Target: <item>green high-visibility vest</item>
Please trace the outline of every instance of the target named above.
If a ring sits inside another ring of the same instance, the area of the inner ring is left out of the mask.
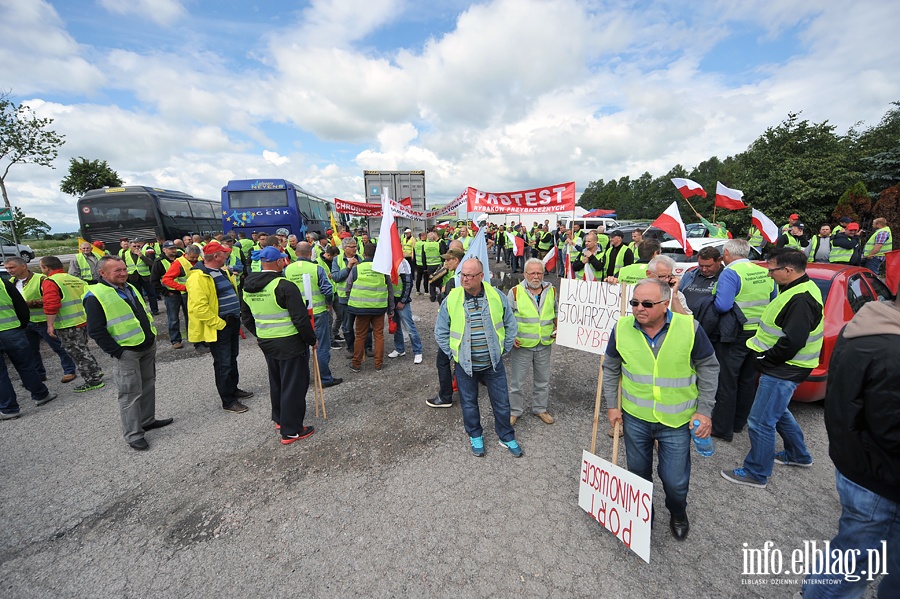
[[[673,313],[669,328],[658,352],[655,356],[642,331],[634,327],[635,320],[633,315],[623,317],[617,322],[615,334],[616,348],[622,359],[622,409],[633,416],[648,422],[658,422],[670,427],[679,427],[689,422],[698,405],[698,390],[696,384],[696,372],[690,361],[695,335],[694,322],[691,316]]]
[[[408,258],[413,256],[414,249],[417,244],[417,239],[412,235],[408,238],[404,236],[402,240],[402,244],[404,256]]]
[[[598,246],[601,247],[604,252],[610,247],[609,236],[605,234],[597,234],[598,242]],[[636,256],[636,250],[635,253]]]
[[[149,243],[145,244],[142,248],[142,252],[146,253],[150,248],[154,251],[156,256],[161,256],[162,254],[161,247],[159,243],[154,242],[153,244]]]
[[[80,278],[86,281],[93,279],[93,275],[91,265],[87,260],[83,254],[80,252],[76,254],[76,261],[78,266],[80,270]]]
[[[356,266],[357,274],[348,298],[348,306],[355,308],[388,308],[388,288],[384,274],[372,271],[372,261],[365,260]]]
[[[764,238],[762,234],[756,226],[751,226],[749,232],[749,236],[748,241],[751,246],[757,248],[761,246],[764,242]]]
[[[845,248],[832,244],[831,250],[829,256],[829,263],[840,263],[849,264],[852,259],[854,251],[854,248]]]
[[[450,320],[449,343],[453,359],[459,364],[459,350],[467,324],[464,293],[464,289],[456,286],[448,295],[445,301],[447,305]],[[498,337],[499,345],[502,351],[505,339],[505,328],[503,324],[503,305],[499,293],[489,283],[483,282],[484,293],[488,301],[491,323]],[[489,328],[485,325],[485,335]]]
[[[293,263],[297,260],[296,251],[289,245],[285,248],[285,253],[287,253]]]
[[[341,298],[346,297],[346,278],[341,281],[334,281],[334,289],[336,294]],[[341,252],[334,258],[338,263],[339,269],[343,270],[342,269],[346,268],[346,260],[345,255],[343,249]]]
[[[4,331],[14,329],[21,326],[21,322],[16,314],[12,299],[9,294],[5,285],[0,284],[0,331]]]
[[[424,264],[424,250],[425,242],[421,242],[413,246],[413,251],[415,264],[420,266]]]
[[[459,239],[461,242],[463,246],[464,250],[468,250],[472,238],[468,236],[464,237],[464,238],[460,237]]]
[[[554,329],[554,323],[555,289],[552,285],[542,292],[544,296],[540,314],[524,282],[517,285],[518,291],[515,295],[516,299],[516,307],[515,314],[518,324],[518,330],[516,338],[521,347],[529,348],[539,345],[551,345],[553,341],[552,333]]]
[[[864,248],[864,255],[868,256],[876,244],[875,239],[879,233],[886,232],[887,236],[886,240],[879,251],[871,256],[884,256],[885,253],[892,250],[892,242],[891,229],[888,227],[883,227],[879,229],[868,239]]]
[[[295,326],[294,326],[287,309],[279,306],[275,298],[275,288],[283,278],[279,276],[270,281],[262,290],[255,292],[243,291],[243,297],[253,315],[256,325],[257,337],[261,339],[281,338],[299,334]]]
[[[553,239],[551,234],[539,233],[540,237],[536,248],[540,251],[546,252],[553,248]]]
[[[734,301],[748,320],[743,326],[744,330],[757,330],[763,313],[770,302],[770,298],[775,284],[773,280],[768,277],[768,272],[765,268],[748,261],[744,261],[731,264],[727,267],[733,270],[739,277],[741,281],[741,287]]]
[[[427,241],[423,244],[424,248],[424,253],[427,266],[437,266],[441,264],[440,243],[435,241]]]
[[[820,290],[814,282],[809,280],[780,293],[777,298],[768,305],[762,315],[756,335],[747,341],[747,347],[756,352],[764,352],[773,347],[785,333],[774,323],[787,303],[793,296],[806,292],[810,293],[822,309],[823,303]],[[824,316],[815,329],[811,331],[806,343],[787,364],[807,368],[815,368],[818,364],[823,341]]]
[[[119,295],[115,288],[103,283],[98,283],[87,286],[85,294],[89,291],[97,298],[103,310],[107,320],[106,327],[107,331],[120,346],[127,347],[139,346],[147,338],[130,304]],[[152,317],[139,291],[130,284],[126,283],[147,315],[152,333],[156,336],[156,331]]]
[[[54,322],[54,329],[62,329],[76,327],[86,322],[86,317],[82,302],[82,298],[87,286],[85,282],[78,278],[64,273],[56,273],[48,277],[57,284],[61,291],[62,296],[61,305]]]
[[[802,247],[798,239],[789,233],[786,236],[786,242],[785,247],[790,247],[802,251]]]
[[[624,258],[626,253],[632,250],[623,244],[617,254],[614,266],[613,276],[618,278],[618,274],[620,270],[624,265]],[[604,255],[604,262],[606,269],[610,263],[611,253],[614,248],[610,246],[606,251]]]
[[[238,241],[245,255],[249,255],[253,248],[254,244],[252,239],[245,238]]]
[[[133,252],[127,251],[123,258],[128,268],[129,275],[136,272],[142,277],[150,277],[150,270],[148,265],[139,257],[135,258]],[[131,263],[129,266],[129,257],[131,259]]]
[[[298,287],[303,295],[305,300],[310,301],[307,297],[303,279],[303,274],[309,274],[311,287],[312,297],[313,314],[317,315],[327,311],[327,305],[325,297],[322,293],[319,285],[318,272],[318,264],[302,259],[287,266],[284,270],[284,276]]]
[[[23,298],[27,301],[42,300],[41,282],[46,278],[44,275],[34,275],[23,285],[22,294]],[[30,321],[35,323],[46,322],[47,318],[42,306],[35,308],[29,308],[30,316]]]
[[[630,265],[624,266],[620,269],[617,277],[619,284],[633,285],[646,278],[648,263],[636,263]]]
[[[558,236],[557,244],[556,245],[557,249],[561,250],[565,249],[566,236],[567,235],[563,233]]]

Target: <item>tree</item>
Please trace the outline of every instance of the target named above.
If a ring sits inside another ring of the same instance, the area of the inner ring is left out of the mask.
[[[0,189],[6,208],[11,207],[5,182],[11,168],[14,164],[32,164],[54,168],[52,163],[58,157],[58,150],[65,142],[63,136],[47,128],[54,120],[49,118],[38,118],[28,106],[16,104],[9,100],[8,93],[0,95]]]
[[[900,185],[895,185],[881,192],[878,200],[873,208],[874,216],[885,218],[890,226],[895,230],[900,224]],[[895,238],[892,234],[892,240]]]
[[[35,218],[26,216],[19,207],[14,207],[14,231],[18,239],[38,237],[41,234],[46,234],[50,232],[51,227],[45,222]]]
[[[861,182],[857,182],[844,193],[841,197],[831,216],[834,222],[838,222],[842,217],[847,216],[859,223],[866,223],[872,220],[872,202],[867,191],[866,186]]]
[[[68,175],[60,183],[60,191],[77,197],[83,195],[88,191],[105,187],[118,187],[125,185],[116,172],[110,168],[106,161],[88,160],[79,156],[78,159],[72,158],[70,162]]]

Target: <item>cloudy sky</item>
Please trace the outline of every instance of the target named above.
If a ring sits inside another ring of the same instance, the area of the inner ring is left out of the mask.
[[[509,191],[574,180],[580,192],[591,180],[664,173],[677,162],[689,168],[712,155],[725,156],[744,150],[766,127],[776,125],[792,110],[815,122],[830,120],[842,133],[858,122],[874,125],[900,95],[899,3],[885,1],[779,0],[631,2],[580,0],[438,0],[431,2],[396,0],[54,0],[0,0],[0,88],[54,122],[52,127],[67,137],[54,170],[15,165],[6,179],[12,203],[61,232],[78,229],[74,198],[57,189],[72,156],[106,160],[128,184],[160,186],[215,199],[229,178],[285,177],[326,198],[363,199],[362,170],[425,170],[429,204],[445,203],[469,185],[488,191]]]

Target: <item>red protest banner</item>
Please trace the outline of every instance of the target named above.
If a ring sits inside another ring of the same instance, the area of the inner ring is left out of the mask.
[[[382,217],[382,210],[380,204],[372,204],[357,202],[347,201],[335,198],[335,208],[338,213],[344,214],[359,215],[371,217]]]
[[[516,213],[529,214],[573,211],[575,204],[575,182],[569,182],[529,190],[499,193],[485,192],[469,187],[467,191],[469,212],[504,213]]]

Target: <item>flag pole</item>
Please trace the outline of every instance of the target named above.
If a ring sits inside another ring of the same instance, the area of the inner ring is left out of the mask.
[[[684,198],[684,199],[695,214],[699,214],[699,213],[690,202],[688,198]]]
[[[619,449],[619,433],[623,422],[617,421],[614,427],[613,436],[612,464],[617,465]],[[628,294],[629,285],[625,284],[621,286],[620,317],[625,314],[626,306],[626,301]],[[622,375],[620,372],[617,389],[617,407],[621,415],[622,405]]]
[[[595,403],[590,451],[592,454],[596,455],[596,443],[598,432],[600,408],[602,395],[602,370],[605,356],[601,355],[599,371],[595,397]]]

